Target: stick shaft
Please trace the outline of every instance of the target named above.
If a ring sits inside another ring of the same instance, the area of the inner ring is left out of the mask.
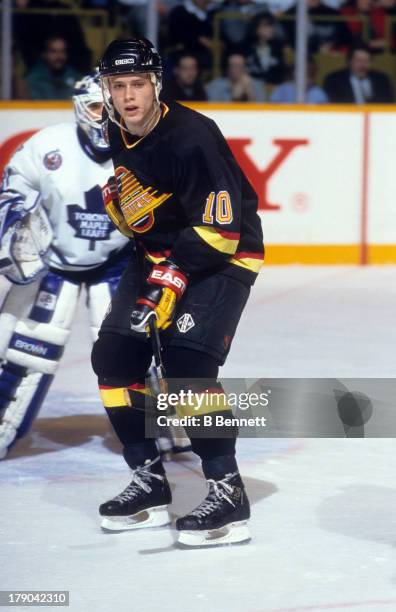
[[[165,370],[162,359],[161,350],[161,342],[159,334],[155,317],[151,317],[149,320],[150,336],[153,351],[155,366],[156,374],[158,379],[158,383],[161,393],[167,393],[167,386],[165,378]]]

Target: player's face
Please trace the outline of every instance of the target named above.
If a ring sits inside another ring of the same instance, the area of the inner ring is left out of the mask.
[[[114,106],[130,130],[137,129],[146,122],[147,118],[152,112],[155,98],[153,85],[148,74],[132,75],[110,77],[110,92]]]

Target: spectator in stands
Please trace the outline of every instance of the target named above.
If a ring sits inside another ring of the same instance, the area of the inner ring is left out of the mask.
[[[92,56],[91,50],[87,47],[83,31],[78,17],[70,12],[71,6],[70,2],[65,3],[60,0],[16,0],[15,8],[27,11],[13,14],[13,35],[16,47],[21,54],[27,70],[32,68],[40,56],[42,49],[43,41],[51,37],[59,37],[65,39],[69,48],[69,62],[78,72],[85,73],[90,72]],[[34,13],[29,9],[38,9],[45,12]],[[62,12],[58,12],[60,8]]]
[[[240,102],[261,102],[265,101],[265,93],[263,83],[251,77],[247,71],[245,59],[243,55],[234,53],[229,56],[227,62],[227,76],[223,78],[217,78],[209,82],[207,86],[207,93],[209,101]]]
[[[270,84],[277,84],[281,82],[285,75],[285,66],[283,49],[284,43],[281,37],[277,34],[276,27],[276,23],[274,17],[268,13],[261,13],[254,18],[250,24],[247,39],[247,56],[246,61],[249,74],[253,77],[264,81]]]
[[[119,4],[117,7],[117,15],[124,30],[131,34],[132,36],[141,37],[146,37],[146,26],[147,22],[148,4],[147,0],[118,0]],[[97,0],[90,0],[96,2]]]
[[[369,47],[364,44],[359,44],[352,48],[348,56],[349,62],[349,67],[329,74],[326,79],[324,84],[324,88],[331,102],[338,103],[354,103],[358,104],[375,103],[390,103],[394,101],[392,86],[388,77],[383,73],[376,71],[370,69],[371,61],[371,55]]]
[[[383,47],[380,48],[385,48],[386,44],[385,28],[386,20],[390,17],[396,17],[396,0],[379,0],[378,5],[378,10],[382,11],[383,23],[382,31],[383,33]],[[392,22],[389,33],[389,44],[390,50],[395,51],[396,49],[396,22]]]
[[[26,80],[31,99],[51,99],[55,100],[70,99],[75,81],[80,77],[79,73],[68,64],[68,53],[66,40],[60,37],[54,36],[47,39],[44,44],[44,48],[41,57],[27,75]]]
[[[297,3],[297,0],[264,0],[263,5],[264,3],[268,11],[272,14],[276,16],[286,12]],[[331,8],[338,10],[344,5],[346,0],[323,0],[323,4]],[[260,2],[263,0],[258,0],[256,1]]]
[[[177,56],[173,70],[173,74],[170,80],[165,80],[161,96],[163,100],[199,101],[203,101],[207,100],[207,95],[200,79],[198,62],[196,58],[187,52],[182,52]]]
[[[233,13],[233,16],[225,16],[221,18],[220,25],[221,38],[224,45],[224,55],[229,55],[232,53],[243,53],[249,25],[251,18],[259,12],[260,8],[253,0],[225,0],[219,7],[216,12],[227,13]]]
[[[365,26],[364,22],[360,20],[347,20],[346,24],[354,40],[360,41],[366,31],[368,35],[368,42],[369,46],[373,51],[384,49],[384,30],[385,26],[384,19],[384,10],[372,0],[351,0],[345,7],[342,7],[341,12],[345,17],[361,17],[367,20],[367,25]]]
[[[313,58],[309,58],[307,68],[307,82],[305,98],[305,103],[310,104],[324,104],[329,102],[327,95],[315,82],[316,76],[316,65]],[[297,96],[295,82],[292,78],[294,69],[290,68],[290,79],[274,88],[270,97],[270,101],[274,103],[297,103]]]
[[[26,69],[21,59],[21,55],[19,50],[13,46],[12,51],[12,99],[21,99],[25,100],[29,98],[27,86],[25,78]]]
[[[172,9],[169,14],[168,28],[168,42],[173,51],[187,51],[195,56],[198,60],[202,68],[209,68],[212,63],[212,26],[210,17],[207,10],[208,0],[184,0],[183,4]]]
[[[331,52],[335,50],[347,50],[351,42],[351,36],[349,31],[344,22],[332,20],[341,16],[340,11],[330,7],[320,0],[308,0],[309,36],[308,41],[309,53],[323,52],[324,53]],[[284,21],[282,24],[286,34],[288,45],[293,49],[295,45],[296,31],[295,20],[291,21]],[[285,14],[296,18],[296,6],[291,7]],[[327,17],[331,18],[318,21],[314,18],[321,18]]]

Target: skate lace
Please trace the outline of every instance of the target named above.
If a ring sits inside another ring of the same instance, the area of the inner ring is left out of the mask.
[[[161,459],[158,456],[157,458],[147,463],[132,470],[132,479],[130,483],[119,495],[114,498],[114,501],[128,501],[139,493],[142,488],[146,493],[150,493],[152,489],[148,483],[149,480],[154,478],[163,481],[163,476],[150,471],[150,468]]]
[[[197,508],[190,513],[193,515],[199,517],[204,517],[206,516],[221,506],[221,502],[225,500],[235,508],[235,505],[229,496],[233,491],[233,486],[230,485],[228,481],[237,474],[228,475],[228,476],[222,480],[216,481],[212,479],[208,479],[207,482],[209,486],[209,494]]]

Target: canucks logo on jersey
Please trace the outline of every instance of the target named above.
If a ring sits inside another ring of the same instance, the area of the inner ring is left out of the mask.
[[[115,171],[120,207],[124,218],[127,224],[134,232],[143,233],[149,230],[154,225],[154,209],[161,205],[165,201],[173,195],[170,193],[165,193],[161,194],[155,189],[151,187],[144,188],[132,172],[122,166],[118,166]]]

